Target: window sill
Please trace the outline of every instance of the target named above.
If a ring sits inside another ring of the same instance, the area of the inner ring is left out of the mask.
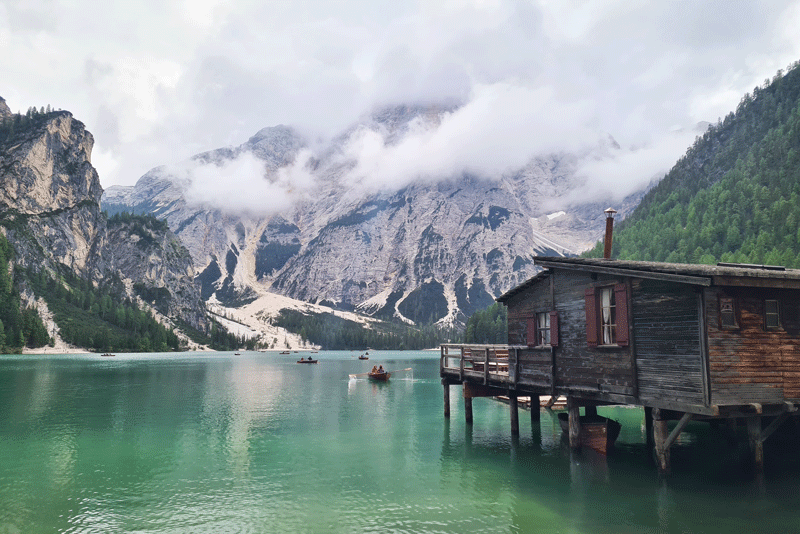
[[[595,348],[603,350],[607,350],[626,349],[628,345],[609,344],[605,344],[607,345],[597,345]]]
[[[530,346],[529,344],[528,349],[533,350],[539,350],[543,351],[546,350],[550,350],[552,347],[552,345],[540,345]]]

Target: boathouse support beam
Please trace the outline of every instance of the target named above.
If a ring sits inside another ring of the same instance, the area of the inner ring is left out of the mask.
[[[473,416],[472,397],[464,396],[464,402],[465,420],[466,424],[471,425],[473,424]]]
[[[444,408],[444,418],[450,418],[450,385],[448,379],[443,379],[442,382],[443,386]]]
[[[530,414],[532,426],[536,426],[537,428],[541,417],[541,404],[540,397],[535,394],[531,394],[530,399]]]
[[[653,422],[652,407],[644,407],[645,431],[646,446],[649,451],[654,445],[653,438]]]
[[[753,416],[747,418],[747,428],[751,450],[753,454],[754,465],[758,471],[762,471],[764,458],[763,453],[763,440],[761,439],[762,433],[761,416]]]
[[[512,436],[519,436],[520,433],[519,426],[518,399],[516,393],[511,393],[510,391],[509,396],[510,416],[510,420],[511,432]]]
[[[683,430],[693,417],[693,414],[689,413],[684,413],[684,414],[679,421],[667,438],[664,444],[665,449],[669,449]]]
[[[659,474],[667,474],[670,469],[670,453],[669,448],[665,446],[668,436],[667,419],[660,408],[653,408],[653,432],[654,436],[656,461]]]
[[[571,449],[576,450],[580,449],[581,442],[580,441],[581,426],[580,421],[580,406],[576,399],[571,396],[567,398],[569,437],[569,444]]]

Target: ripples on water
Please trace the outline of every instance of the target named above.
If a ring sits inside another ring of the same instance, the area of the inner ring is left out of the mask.
[[[797,508],[800,473],[796,450],[767,450],[767,472],[759,479],[746,470],[746,447],[729,445],[703,423],[692,423],[673,450],[673,476],[660,482],[644,445],[641,410],[618,408],[600,410],[624,423],[617,449],[607,458],[591,452],[570,454],[557,422],[544,413],[540,422],[532,425],[527,411],[520,411],[521,436],[510,437],[507,406],[488,399],[475,399],[473,427],[464,424],[458,387],[451,388],[452,419],[443,419],[437,353],[372,353],[370,361],[355,361],[353,353],[321,353],[318,365],[296,365],[297,355],[253,354],[118,355],[114,360],[92,356],[0,357],[0,533],[73,532],[221,533],[296,532],[407,532],[411,533],[526,532],[568,533],[669,532],[800,532]],[[387,385],[347,376],[368,371],[379,362],[389,369],[414,368],[413,373],[396,373]]]

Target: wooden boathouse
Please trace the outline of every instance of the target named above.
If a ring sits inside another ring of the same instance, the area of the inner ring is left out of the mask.
[[[648,441],[652,438],[660,472],[669,470],[669,448],[690,420],[745,422],[756,466],[763,466],[763,442],[790,416],[796,414],[800,401],[800,271],[781,267],[735,264],[697,265],[557,257],[536,257],[534,262],[545,270],[496,299],[508,307],[508,345],[441,345],[440,373],[444,387],[445,416],[449,418],[449,385],[463,384],[466,419],[472,423],[472,397],[504,395],[510,397],[512,433],[518,433],[517,396],[564,395],[568,400],[570,447],[580,448],[580,408],[588,415],[601,405],[634,405],[644,407]],[[678,420],[670,433],[666,424]],[[532,418],[538,418],[538,410],[532,409]]]

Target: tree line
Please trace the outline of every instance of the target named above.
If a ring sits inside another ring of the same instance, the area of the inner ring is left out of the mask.
[[[743,97],[735,112],[730,113],[702,135],[656,187],[647,194],[634,212],[615,229],[612,256],[618,259],[710,264],[725,262],[779,265],[800,268],[800,64],[794,63],[785,74],[781,70],[774,78]],[[601,242],[587,256],[602,257]]]
[[[5,237],[0,233],[0,353],[16,353],[26,346],[33,348],[46,345],[52,341],[41,319],[35,310],[21,307],[19,289],[15,283],[9,265],[12,258],[13,249]]]

